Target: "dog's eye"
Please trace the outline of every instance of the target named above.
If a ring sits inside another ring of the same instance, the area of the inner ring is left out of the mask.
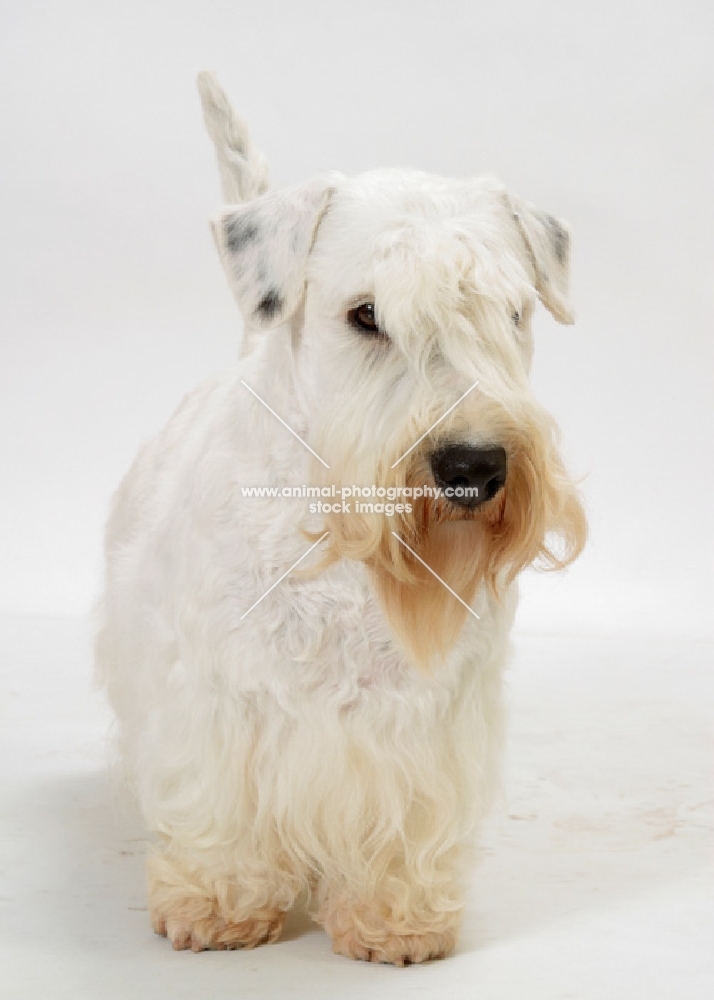
[[[376,335],[382,334],[376,322],[374,303],[366,302],[350,310],[347,315],[348,320],[353,327],[365,333]]]

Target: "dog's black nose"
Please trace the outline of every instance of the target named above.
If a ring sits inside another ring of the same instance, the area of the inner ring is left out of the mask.
[[[474,508],[493,498],[505,486],[507,471],[507,456],[503,447],[474,447],[466,445],[453,445],[442,448],[431,454],[431,465],[436,485],[443,489],[447,499],[458,505],[470,508]]]

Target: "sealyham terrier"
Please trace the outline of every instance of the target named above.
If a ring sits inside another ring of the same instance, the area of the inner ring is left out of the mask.
[[[517,599],[517,575],[533,562],[560,569],[580,552],[587,534],[583,508],[559,454],[556,426],[530,389],[531,319],[537,298],[563,324],[573,321],[568,297],[569,233],[560,219],[536,210],[491,179],[448,180],[406,170],[378,170],[353,178],[330,174],[293,188],[268,191],[267,166],[212,76],[199,77],[207,127],[216,147],[227,206],[211,222],[220,257],[245,322],[240,363],[189,393],[163,432],[143,448],[115,496],[106,536],[107,574],[97,645],[97,667],[119,721],[120,757],[155,843],[146,862],[152,927],[180,950],[249,947],[278,939],[287,912],[301,899],[332,939],[336,953],[400,965],[445,956],[454,949],[475,837],[497,785],[503,721],[502,676]]]

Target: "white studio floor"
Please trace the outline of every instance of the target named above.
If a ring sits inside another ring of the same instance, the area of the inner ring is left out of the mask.
[[[486,832],[484,856],[470,893],[460,948],[450,961],[400,969],[356,963],[332,955],[328,938],[301,915],[291,918],[282,942],[250,952],[179,954],[150,932],[143,898],[142,830],[115,807],[104,761],[109,718],[100,696],[92,691],[88,625],[76,619],[0,619],[1,706],[0,753],[0,995],[4,998],[158,998],[397,998],[401,997],[614,1000],[711,998],[714,994],[714,758],[712,742],[713,644],[679,639],[516,637],[516,656],[509,675],[511,722],[504,800]]]

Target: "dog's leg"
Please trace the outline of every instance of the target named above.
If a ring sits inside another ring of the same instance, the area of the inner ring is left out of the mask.
[[[374,884],[360,893],[353,884],[349,887],[323,880],[319,889],[319,908],[315,917],[332,939],[334,952],[351,958],[402,966],[445,957],[453,951],[457,939],[462,907],[460,895],[460,864],[454,864],[454,879],[450,880],[442,858],[440,865],[445,881],[430,886],[424,884],[424,875],[420,870],[415,845],[415,856],[410,862],[402,857]]]
[[[225,849],[215,855],[209,851],[199,852],[184,847],[175,841],[168,841],[152,852],[147,859],[148,895],[150,918],[155,933],[168,937],[175,950],[221,950],[252,947],[279,939],[286,913],[293,901],[297,891],[294,880],[286,873],[274,872],[257,862],[251,866],[226,864]]]
[[[225,93],[211,73],[201,72],[197,81],[203,108],[205,124],[209,135],[215,146],[224,197],[227,202],[234,204],[250,200],[265,192],[269,185],[267,161],[264,156],[252,146],[246,124],[235,113]]]

